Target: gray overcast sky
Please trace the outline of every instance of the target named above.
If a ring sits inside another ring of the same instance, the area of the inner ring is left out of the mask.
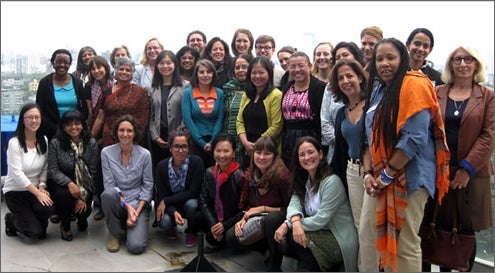
[[[426,27],[434,33],[435,46],[428,59],[433,61],[438,65],[443,65],[447,54],[459,45],[471,45],[479,51],[493,69],[494,55],[494,1],[408,1],[404,2],[366,1],[326,1],[294,2],[272,1],[263,2],[241,1],[222,2],[210,1],[195,2],[159,1],[138,2],[134,1],[65,1],[60,2],[44,1],[27,2],[1,1],[1,53],[18,53],[27,55],[38,52],[49,55],[58,48],[78,49],[87,45],[93,46],[100,53],[121,44],[127,45],[134,57],[143,50],[145,42],[152,37],[157,37],[167,49],[176,51],[185,44],[186,37],[189,32],[196,29],[202,30],[210,38],[218,35],[230,45],[233,33],[238,27],[249,28],[255,37],[264,34],[270,34],[275,38],[277,45],[276,51],[282,46],[291,45],[312,55],[313,46],[319,42],[328,40],[335,44],[341,41],[352,41],[360,44],[360,32],[364,27],[375,25],[381,27],[385,37],[395,37],[404,42],[411,31],[418,27]]]

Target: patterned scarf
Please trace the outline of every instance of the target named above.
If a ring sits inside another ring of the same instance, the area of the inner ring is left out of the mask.
[[[448,192],[449,182],[449,163],[450,153],[447,147],[443,121],[438,103],[436,94],[430,80],[423,74],[419,72],[408,72],[403,80],[400,92],[399,109],[397,120],[397,136],[408,118],[425,109],[430,109],[435,144],[436,162],[436,185],[438,192],[438,202],[441,204],[442,197]],[[401,169],[397,174],[394,182],[378,195],[376,209],[377,249],[380,256],[380,269],[387,265],[397,272],[396,260],[397,252],[397,238],[401,229],[403,222],[407,205],[407,183],[404,169]],[[379,177],[388,159],[387,154],[391,154],[391,147],[384,147],[382,140],[377,148],[376,143],[371,143],[371,153],[374,166],[375,177]],[[377,138],[377,131],[374,127],[373,132],[373,139]]]
[[[98,81],[95,81],[91,86],[91,98],[92,106],[94,109],[99,100],[102,95],[102,92],[101,87]],[[113,86],[113,81],[109,80],[106,82],[105,89],[106,90],[110,88]]]
[[[181,192],[185,190],[185,182],[187,174],[189,164],[190,160],[190,155],[188,155],[185,160],[183,164],[178,168],[177,172],[174,171],[173,164],[173,157],[170,157],[168,164],[168,169],[170,186],[173,193]]]
[[[81,196],[85,201],[88,195],[88,191],[95,192],[94,183],[88,168],[86,164],[82,158],[82,155],[84,151],[83,142],[81,141],[77,144],[71,140],[71,147],[75,153],[75,179],[81,193]]]
[[[223,221],[224,217],[223,203],[220,194],[220,188],[228,179],[231,174],[238,169],[239,169],[240,165],[236,162],[235,161],[231,161],[228,168],[226,172],[221,171],[221,170],[218,165],[214,165],[213,175],[215,182],[216,180],[215,203],[215,208],[217,213],[217,217],[219,221]]]

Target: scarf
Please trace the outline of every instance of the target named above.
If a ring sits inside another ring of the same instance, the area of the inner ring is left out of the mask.
[[[231,161],[227,170],[227,172],[223,172],[216,163],[215,167],[214,165],[213,176],[216,182],[215,185],[216,185],[215,189],[215,207],[217,215],[217,217],[219,221],[223,221],[224,217],[224,213],[223,204],[220,194],[220,188],[228,179],[232,173],[238,169],[239,169],[240,165],[236,162],[235,161]]]
[[[77,144],[71,141],[71,147],[75,153],[75,177],[76,183],[80,190],[82,199],[86,200],[88,195],[88,191],[94,193],[95,189],[94,182],[92,177],[87,166],[82,157],[84,151],[83,142],[81,141]]]
[[[399,105],[396,130],[398,135],[405,122],[412,116],[425,109],[429,109],[431,115],[436,157],[436,186],[438,193],[438,201],[440,205],[443,197],[448,192],[449,182],[449,163],[450,153],[447,147],[443,121],[438,103],[436,94],[431,82],[425,75],[420,72],[408,72],[403,80],[400,92]],[[397,174],[393,183],[382,191],[377,197],[376,214],[377,247],[380,257],[380,269],[386,265],[390,266],[394,271],[397,271],[396,261],[397,249],[397,238],[401,229],[403,222],[407,205],[407,184],[404,167]],[[374,173],[375,177],[379,177],[388,160],[387,154],[391,154],[392,147],[384,147],[382,140],[377,148],[376,143],[371,143],[371,153],[374,166]],[[373,139],[377,138],[378,129],[373,128]]]
[[[176,173],[174,170],[173,165],[173,157],[170,157],[168,164],[168,169],[170,186],[173,193],[181,192],[185,190],[185,182],[188,170],[189,163],[190,159],[190,155],[188,155],[185,160],[178,169]]]
[[[99,100],[102,95],[102,92],[101,87],[98,81],[95,81],[91,86],[91,98],[92,106],[94,109]],[[113,85],[113,81],[109,80],[106,82],[105,89],[106,90],[112,87]],[[97,114],[96,112],[95,117]]]

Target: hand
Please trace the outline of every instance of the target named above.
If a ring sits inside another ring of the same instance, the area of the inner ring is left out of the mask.
[[[243,228],[246,222],[247,221],[243,218],[235,224],[235,233],[236,237],[241,237],[243,234]]]
[[[293,228],[293,237],[294,241],[300,245],[304,248],[308,247],[307,246],[307,238],[304,231],[301,221],[296,221],[292,224]]]
[[[379,194],[381,190],[379,189],[378,189],[377,183],[376,179],[371,175],[367,176],[365,181],[364,182],[364,186],[368,195],[372,196],[370,197],[375,197]]]
[[[274,240],[279,243],[285,242],[287,231],[288,233],[288,227],[286,223],[282,223],[279,227],[275,232],[274,236]]]
[[[163,217],[165,212],[166,206],[163,200],[159,203],[159,204],[156,210],[156,216],[158,223]]]
[[[450,188],[455,189],[460,188],[458,189],[466,188],[469,181],[470,177],[467,171],[463,168],[460,168],[456,171],[454,179],[452,180],[450,184]]]
[[[211,143],[207,143],[204,147],[204,151],[207,152],[211,152]]]
[[[86,202],[81,199],[77,199],[75,204],[75,208],[74,211],[79,214],[81,214],[85,211],[87,207]]]
[[[132,227],[136,226],[138,218],[138,216],[139,216],[137,212],[132,206],[127,204],[126,207],[128,215],[128,217],[126,223],[128,227]]]
[[[40,187],[39,192],[36,196],[39,202],[44,206],[52,206],[53,204],[53,202],[48,191],[43,188],[41,188]]]
[[[185,222],[181,215],[178,211],[175,211],[174,214],[174,216],[176,224],[180,225],[181,226],[185,224]]]
[[[211,233],[212,233],[214,238],[218,241],[221,241],[223,237],[224,227],[222,223],[223,222],[217,222],[217,223],[213,225],[210,229]]]
[[[67,186],[73,198],[78,199],[81,197],[81,193],[79,188],[77,184],[76,183],[71,181],[71,182],[68,183]]]
[[[169,147],[169,146],[168,142],[167,142],[160,137],[156,139],[155,142],[160,148],[164,149],[168,149]]]
[[[249,156],[253,156],[252,155],[254,151],[254,143],[252,142],[246,141],[248,142],[244,143],[243,144],[245,150],[245,154]]]

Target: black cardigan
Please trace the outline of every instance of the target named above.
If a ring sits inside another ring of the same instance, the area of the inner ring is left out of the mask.
[[[50,74],[42,78],[39,83],[36,96],[36,103],[41,107],[42,121],[42,126],[49,141],[55,137],[60,119],[60,115],[54,93],[53,82],[52,77],[54,73],[50,73]],[[85,121],[87,118],[88,114],[87,103],[86,105],[87,94],[85,94],[82,81],[71,74],[68,74],[71,76],[77,98],[77,110],[81,111]]]

